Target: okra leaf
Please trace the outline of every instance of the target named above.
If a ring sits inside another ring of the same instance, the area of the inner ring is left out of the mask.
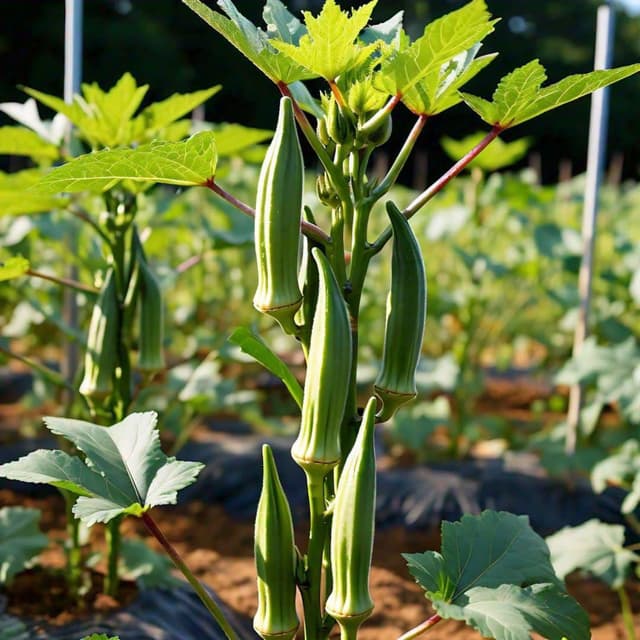
[[[259,29],[239,12],[231,0],[218,0],[218,5],[226,13],[228,17],[212,10],[200,0],[181,0],[194,12],[242,53],[271,80],[275,83],[282,82],[286,84],[314,77],[308,70],[274,48],[265,32]]]
[[[441,576],[437,579],[438,584],[453,585],[445,592],[438,592],[434,580],[422,586],[430,593],[448,601],[455,602],[472,587],[497,587],[503,584],[514,584],[524,586],[536,583],[559,583],[551,564],[548,549],[543,539],[531,529],[528,518],[504,512],[485,511],[478,516],[466,515],[457,523],[443,522],[442,527],[442,538],[441,553],[405,554],[411,572],[421,585],[419,574],[422,567],[433,567],[434,557],[441,563]]]
[[[546,539],[556,573],[563,579],[575,570],[587,571],[614,589],[622,587],[633,565],[640,562],[640,556],[624,548],[625,534],[623,525],[606,524],[594,519],[576,527],[566,527]]]
[[[562,640],[566,638],[583,640],[590,637],[588,615],[573,598],[552,584],[535,584],[525,587],[509,584],[504,584],[496,588],[475,587],[468,590],[459,604],[437,601],[432,602],[442,618],[462,620],[480,632],[483,637],[498,640],[530,640],[532,632],[550,640]]]
[[[19,126],[4,126],[0,128],[0,154],[19,156],[27,156],[33,158],[38,161],[45,160],[56,160],[60,155],[60,151],[57,146],[43,139],[35,132],[29,129]]]
[[[74,514],[89,526],[97,522],[107,522],[117,516],[125,513],[139,516],[153,506],[176,503],[177,491],[192,483],[202,467],[200,463],[181,461],[166,456],[161,450],[158,432],[155,427],[157,418],[156,412],[132,413],[122,421],[110,427],[105,427],[78,420],[49,417],[45,418],[45,424],[54,434],[64,436],[86,455],[87,466],[102,479],[102,485],[94,484],[95,477],[91,476],[91,486],[77,482],[90,495],[81,495],[74,506]]]
[[[127,539],[122,541],[120,560],[119,575],[121,579],[135,580],[140,589],[165,588],[171,588],[183,583],[170,573],[174,565],[168,557],[153,550],[143,540]]]
[[[625,78],[640,71],[640,63],[607,70],[598,70],[583,74],[571,75],[556,83],[542,88],[542,84],[546,79],[546,72],[540,62],[536,59],[506,75],[500,81],[493,95],[491,102],[479,97],[465,93],[461,94],[465,102],[487,123],[505,128],[512,127]]]
[[[303,390],[295,377],[285,363],[263,342],[261,338],[245,327],[239,327],[229,336],[229,341],[239,346],[241,350],[261,364],[268,370],[279,378],[285,385],[298,406],[302,407]]]
[[[215,174],[217,163],[217,155],[214,132],[204,131],[192,136],[184,141],[177,142],[157,141],[134,148],[125,148],[99,151],[81,156],[51,171],[34,189],[41,193],[73,192],[89,190],[101,192],[110,188],[122,180],[190,186],[206,184]]]
[[[530,528],[528,518],[504,512],[485,511],[478,516],[466,515],[457,523],[443,522],[441,553],[405,554],[411,574],[422,587],[440,616],[465,621],[485,636],[499,640],[528,640],[532,631],[550,639],[589,637],[587,615],[574,600],[564,592],[561,581],[557,577],[551,564],[549,551],[543,539]]]
[[[34,559],[48,544],[48,537],[39,531],[38,525],[40,517],[40,511],[36,509],[17,507],[3,507],[0,511],[0,585],[6,585],[11,581],[15,574],[29,567]]]
[[[591,484],[596,492],[603,492],[609,484],[619,485],[630,491],[622,503],[621,509],[623,513],[632,513],[640,502],[640,444],[637,440],[633,439],[624,443],[617,452],[594,465],[591,474]]]
[[[412,110],[427,114],[442,79],[442,71],[447,72],[447,65],[456,57],[472,49],[487,35],[492,32],[496,21],[490,19],[485,0],[473,0],[462,8],[449,13],[427,25],[422,36],[412,43],[401,39],[401,46],[397,53],[385,59],[380,69],[375,75],[374,83],[377,88],[393,96],[398,96],[405,100],[405,96],[416,86],[416,91],[406,97],[413,105]]]
[[[105,479],[98,473],[91,469],[79,458],[58,450],[36,450],[17,460],[0,465],[0,476],[14,480],[39,484],[47,484],[72,493],[88,497],[105,491]]]
[[[143,133],[149,138],[162,129],[173,123],[180,118],[188,114],[211,97],[220,91],[222,85],[217,85],[210,88],[186,94],[175,94],[164,100],[152,103],[131,121],[131,133],[129,137],[135,140],[140,140]]]
[[[523,158],[530,146],[531,138],[521,138],[508,143],[497,137],[488,147],[467,166],[471,168],[477,167],[486,171],[495,171],[513,164]],[[467,136],[461,140],[445,137],[440,141],[445,151],[454,161],[458,161],[479,143],[487,134],[480,132]]]
[[[246,127],[238,124],[224,124],[216,126],[214,130],[216,146],[218,157],[228,157],[236,155],[243,150],[270,139],[273,135],[273,131]]]
[[[29,270],[30,266],[29,261],[20,256],[14,256],[0,262],[0,282],[22,276]]]
[[[281,40],[273,40],[272,45],[303,67],[312,72],[314,77],[320,76],[330,82],[334,81],[338,76],[361,65],[375,50],[377,43],[367,44],[357,42],[358,37],[369,21],[377,0],[373,0],[356,9],[352,9],[350,14],[341,10],[334,0],[326,0],[319,15],[315,17],[308,11],[303,12],[307,33],[302,36],[297,44]]]

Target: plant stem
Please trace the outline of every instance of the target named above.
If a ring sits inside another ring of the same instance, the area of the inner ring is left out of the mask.
[[[66,575],[69,592],[74,602],[78,603],[80,599],[79,589],[81,581],[82,571],[82,555],[79,538],[79,529],[80,521],[74,517],[72,509],[76,496],[65,490],[60,490],[65,500],[66,526],[68,542],[67,553]]]
[[[636,640],[637,637],[635,632],[633,614],[629,598],[624,586],[620,586],[616,591],[620,600],[622,616],[626,634],[628,640]]]
[[[257,211],[225,190],[212,179],[204,185],[222,198],[241,212],[254,219]],[[331,243],[331,238],[319,227],[305,220],[301,220],[300,226],[303,233],[310,238],[324,245]]]
[[[328,635],[322,624],[322,615],[324,608],[322,593],[322,570],[325,541],[327,531],[325,514],[324,480],[307,472],[306,476],[309,502],[310,520],[309,542],[307,553],[307,588],[304,593],[305,640],[321,640]]]
[[[175,565],[182,573],[194,590],[206,608],[218,623],[229,640],[238,640],[238,637],[226,619],[223,613],[218,605],[209,594],[201,583],[191,571],[177,551],[166,538],[148,512],[142,514],[141,518],[147,529],[158,541],[163,547]]]
[[[402,212],[408,220],[438,193],[492,142],[503,130],[501,126],[495,125],[489,133],[472,149],[437,180],[410,203]],[[389,225],[380,235],[372,245],[374,253],[378,253],[390,239],[392,234],[391,228]]]
[[[121,539],[120,524],[123,516],[118,516],[110,521],[107,525],[105,533],[108,552],[107,563],[107,573],[105,577],[104,588],[103,590],[106,595],[113,597],[117,597],[119,579],[118,572]]]
[[[410,630],[398,638],[398,640],[410,640],[419,636],[427,631],[436,624],[443,619],[437,614],[435,614],[424,622]]]
[[[372,199],[377,200],[387,193],[396,181],[400,173],[404,167],[427,121],[427,115],[419,116],[392,165],[389,169],[386,175],[377,187],[372,191]]]
[[[99,292],[94,288],[83,284],[74,280],[43,273],[32,269],[28,269],[25,274],[59,284],[63,286],[68,287],[81,292],[91,294],[97,296]]]

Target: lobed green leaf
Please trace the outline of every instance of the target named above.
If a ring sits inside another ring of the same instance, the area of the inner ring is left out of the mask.
[[[217,164],[217,155],[214,132],[204,130],[181,142],[156,141],[141,147],[98,151],[81,156],[47,174],[35,188],[40,193],[74,192],[87,190],[100,192],[109,189],[122,180],[189,186],[204,185],[214,177]]]

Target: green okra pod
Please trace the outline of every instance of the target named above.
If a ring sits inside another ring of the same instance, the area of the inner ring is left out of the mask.
[[[349,385],[352,351],[349,315],[341,290],[327,258],[318,248],[312,248],[312,256],[318,268],[318,296],[313,319],[302,408],[301,427],[297,438],[292,447],[292,456],[305,471],[323,477],[340,461],[340,450],[339,435],[345,408]]]
[[[381,368],[374,385],[375,392],[383,404],[377,419],[384,421],[392,417],[398,408],[415,397],[417,393],[415,378],[415,374],[422,347],[426,314],[426,278],[423,260],[419,244],[407,220],[393,202],[387,202],[387,209],[393,232],[393,242],[391,288],[387,303],[387,312],[383,356]]]
[[[150,372],[162,370],[165,366],[164,353],[164,324],[163,295],[157,279],[143,256],[139,256],[140,293],[139,302],[140,307],[139,318],[139,354],[138,365],[141,370]]]
[[[120,309],[114,272],[113,268],[109,268],[99,295],[94,305],[90,321],[84,363],[84,375],[79,390],[80,394],[94,400],[100,400],[105,398],[113,392],[113,382],[117,361],[118,339]]]
[[[257,573],[258,601],[258,608],[253,621],[255,631],[265,640],[291,640],[296,634],[299,624],[296,609],[296,580],[297,554],[294,544],[293,524],[289,505],[278,475],[272,451],[268,445],[263,445],[263,485],[258,505],[255,523],[255,557]]]
[[[376,399],[372,396],[366,406],[356,441],[346,460],[338,485],[334,502],[331,535],[331,563],[333,587],[326,604],[326,612],[340,624],[343,633],[342,638],[356,638],[357,628],[371,615],[373,604],[369,590],[369,579],[374,535],[376,490],[376,466],[374,446]]]
[[[258,284],[253,303],[258,310],[275,318],[286,333],[296,334],[295,315],[303,300],[298,281],[298,268],[304,168],[301,148],[299,143],[291,98],[283,97],[280,102],[279,116],[276,130],[261,168],[258,184],[255,223],[255,247],[258,271]]]

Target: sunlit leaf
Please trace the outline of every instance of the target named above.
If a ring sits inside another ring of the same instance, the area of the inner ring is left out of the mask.
[[[0,281],[9,280],[24,275],[29,270],[30,265],[28,260],[20,256],[15,256],[4,260],[0,260]]]
[[[546,71],[538,60],[534,60],[515,70],[501,79],[491,101],[469,94],[462,94],[464,101],[487,123],[505,128],[514,126],[632,75],[640,71],[640,63],[608,70],[598,70],[583,74],[571,75],[558,82],[543,88],[542,84],[546,79]]]
[[[203,131],[184,141],[178,142],[157,141],[135,148],[128,148],[99,151],[79,157],[51,171],[35,188],[41,193],[49,193],[83,191],[103,191],[123,180],[190,186],[203,185],[215,175],[217,156],[214,132]]]
[[[240,51],[269,78],[275,83],[282,82],[288,84],[313,77],[312,73],[285,55],[276,50],[269,42],[269,38],[265,32],[259,29],[239,12],[231,0],[219,0],[218,4],[228,17],[214,11],[200,0],[181,0],[202,19]]]
[[[368,23],[377,0],[373,0],[348,13],[341,10],[334,0],[326,0],[319,15],[315,17],[308,11],[303,12],[307,31],[295,45],[290,42],[274,40],[273,45],[288,56],[317,76],[323,77],[328,81],[333,81],[340,75],[362,64],[376,48],[376,43],[366,45],[357,41],[359,35]]]
[[[18,126],[5,126],[0,128],[0,154],[20,156],[27,156],[39,160],[55,160],[60,156],[60,152],[57,146],[45,140],[32,130]]]

